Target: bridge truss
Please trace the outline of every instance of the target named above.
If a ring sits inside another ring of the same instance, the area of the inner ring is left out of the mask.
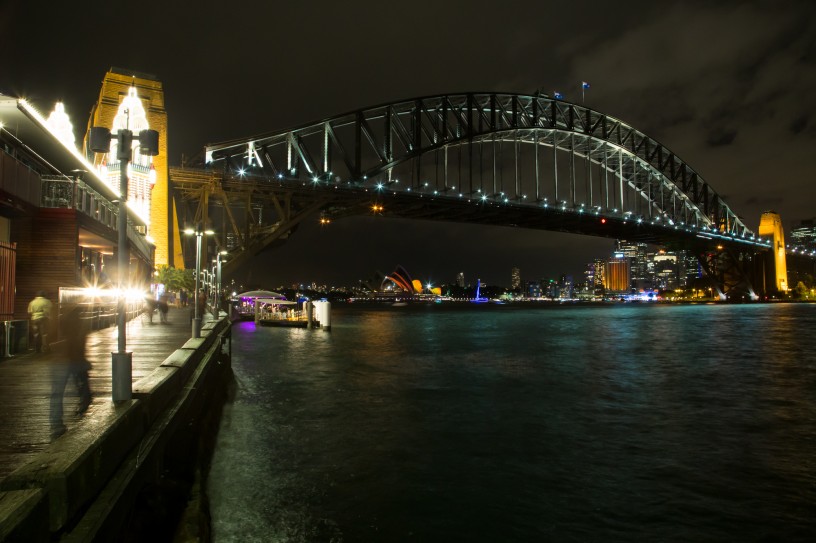
[[[702,177],[666,147],[620,120],[588,108],[542,95],[468,93],[425,97],[363,109],[289,130],[206,146],[206,183],[180,171],[171,170],[171,181],[190,199],[198,191],[197,221],[205,217],[211,196],[215,196],[230,217],[240,257],[232,261],[234,266],[290,234],[305,217],[321,211],[323,220],[373,211],[384,215],[547,229],[679,246],[695,251],[708,271],[738,277],[730,283],[744,283],[746,261],[751,253],[767,251],[770,243],[757,237]],[[246,212],[242,227],[228,209],[240,201]],[[253,211],[267,209],[268,221],[263,225]]]

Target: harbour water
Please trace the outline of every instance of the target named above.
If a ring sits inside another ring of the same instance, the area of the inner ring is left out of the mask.
[[[555,306],[427,305],[365,307],[334,305],[331,332],[257,327],[251,322],[235,323],[233,350],[236,396],[225,408],[208,482],[214,541],[361,541],[812,541],[816,532],[816,304]]]

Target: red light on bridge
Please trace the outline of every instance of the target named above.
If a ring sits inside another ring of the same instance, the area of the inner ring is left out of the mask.
[[[601,218],[601,224],[605,224],[606,223],[606,219],[605,218]]]

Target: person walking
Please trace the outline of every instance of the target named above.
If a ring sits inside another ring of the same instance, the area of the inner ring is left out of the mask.
[[[52,356],[52,386],[50,402],[50,417],[51,439],[56,439],[67,430],[63,421],[63,400],[66,386],[69,379],[73,379],[79,396],[79,403],[75,413],[82,416],[87,410],[91,402],[91,392],[89,384],[89,372],[91,365],[86,357],[85,348],[88,331],[88,326],[82,318],[82,308],[78,305],[71,305],[64,314],[63,329],[65,339],[59,351]]]
[[[158,304],[158,309],[160,317],[160,322],[167,325],[168,321],[167,316],[169,308],[168,300],[168,296],[165,292],[159,297]]]
[[[48,339],[49,326],[52,307],[52,303],[46,296],[45,291],[40,290],[32,301],[28,304],[28,309],[32,330],[34,348],[36,352],[48,352],[49,348]]]
[[[158,302],[151,297],[153,296],[148,294],[144,299],[142,311],[142,315],[147,318],[148,321],[151,325],[153,322],[153,315],[154,311],[158,308]],[[142,322],[144,322],[144,318],[143,318]]]

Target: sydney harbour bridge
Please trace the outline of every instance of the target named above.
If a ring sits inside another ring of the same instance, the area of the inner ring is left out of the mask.
[[[667,147],[622,121],[586,107],[544,95],[465,93],[423,97],[370,107],[294,128],[205,146],[205,161],[201,168],[170,168],[170,178],[177,196],[193,207],[196,224],[219,224],[219,248],[231,251],[223,272],[227,276],[258,253],[287,239],[305,219],[327,223],[346,216],[376,213],[388,217],[450,221],[566,232],[643,242],[695,254],[720,296],[754,297],[778,291],[778,253],[784,254],[784,241],[772,230],[753,233],[706,180]]]

